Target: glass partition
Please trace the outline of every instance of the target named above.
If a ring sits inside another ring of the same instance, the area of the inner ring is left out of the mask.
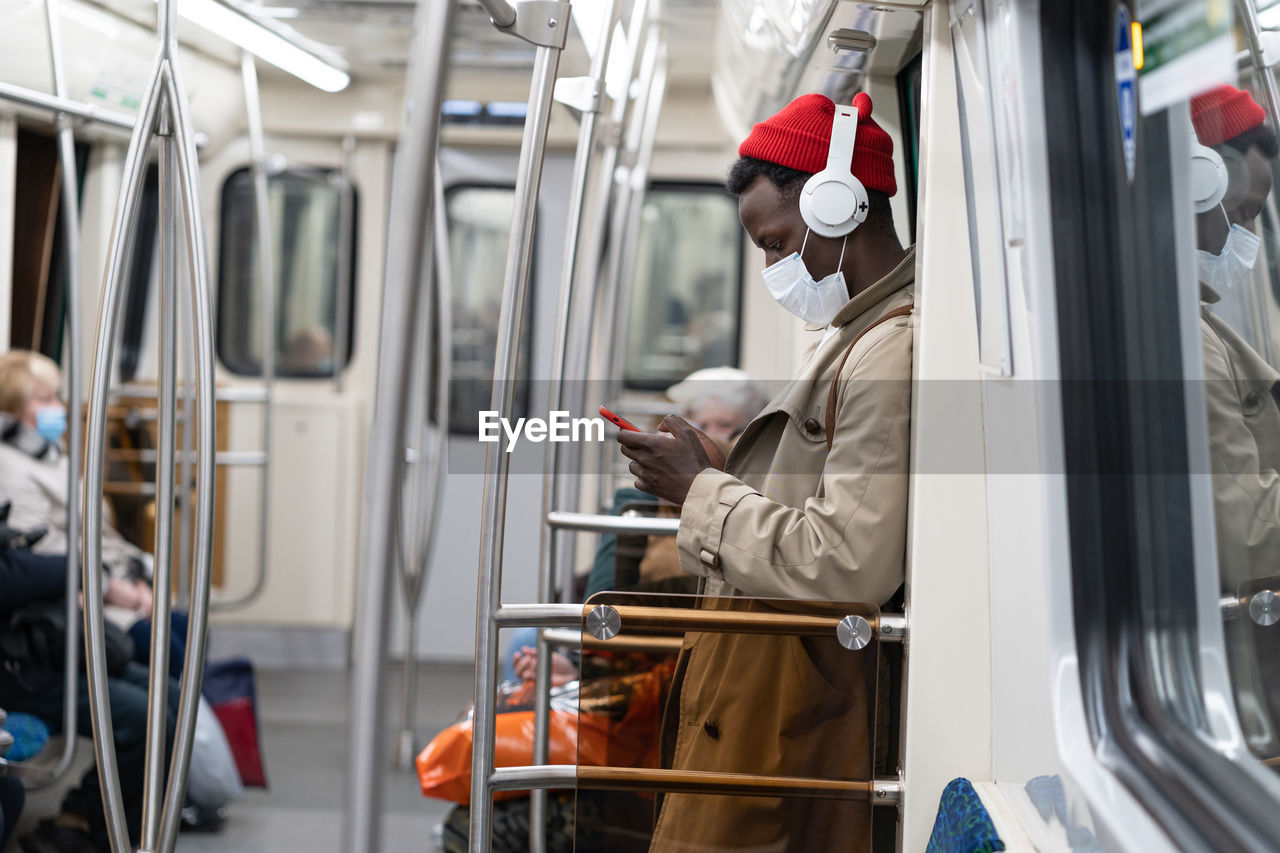
[[[611,593],[594,595],[586,604],[578,691],[576,844],[577,851],[740,851],[748,838],[754,849],[786,850],[871,849],[872,776],[878,720],[888,719],[887,701],[876,699],[881,653],[873,637],[880,611],[871,605]],[[841,623],[863,626],[862,636],[841,630]]]

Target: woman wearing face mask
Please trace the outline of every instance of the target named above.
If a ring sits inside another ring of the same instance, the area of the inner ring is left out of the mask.
[[[764,283],[782,308],[814,331],[814,341],[798,373],[747,427],[727,460],[711,454],[702,434],[681,418],[667,417],[658,434],[626,433],[618,435],[639,488],[682,507],[677,543],[682,571],[702,577],[706,593],[725,597],[704,606],[724,610],[768,611],[786,607],[736,597],[886,604],[903,583],[908,489],[915,254],[898,240],[888,202],[896,190],[891,137],[873,120],[871,100],[863,93],[854,98],[858,120],[849,169],[867,190],[865,220],[848,234],[829,238],[809,228],[798,204],[809,178],[829,164],[835,106],[825,95],[804,95],[752,130],[728,179],[746,233],[765,254]],[[663,766],[681,769],[829,778],[869,778],[874,669],[830,643],[788,637],[706,634],[686,637],[663,727]],[[671,794],[664,797],[651,849],[657,851],[741,849],[746,838],[754,850],[870,850],[868,810],[835,801]]]
[[[0,356],[0,501],[12,504],[8,524],[18,529],[47,528],[47,533],[32,547],[37,554],[66,554],[67,464],[62,447],[68,412],[58,395],[61,379],[57,364],[39,353],[14,349]],[[129,542],[105,520],[109,515],[104,512],[101,559],[108,573],[104,597],[109,617],[133,636],[140,661],[145,662],[149,654],[149,624],[153,597],[150,582],[152,556]],[[185,633],[185,614],[175,613],[170,674],[180,674]]]

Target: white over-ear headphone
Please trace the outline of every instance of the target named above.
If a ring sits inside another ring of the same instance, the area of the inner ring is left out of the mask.
[[[1195,213],[1200,214],[1211,211],[1221,203],[1227,192],[1229,181],[1228,169],[1221,155],[1216,151],[1200,143],[1193,134],[1191,141],[1191,158],[1190,181]]]
[[[826,168],[808,179],[800,195],[799,204],[801,215],[811,230],[825,237],[839,237],[850,233],[867,218],[869,207],[867,193],[863,185],[850,171],[858,124],[858,111],[856,107],[836,103]]]

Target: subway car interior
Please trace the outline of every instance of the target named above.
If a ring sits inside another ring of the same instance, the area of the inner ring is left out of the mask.
[[[0,852],[508,851],[1259,851],[1280,849],[1280,214],[1274,190],[1280,153],[1280,1],[1252,0],[0,0]]]

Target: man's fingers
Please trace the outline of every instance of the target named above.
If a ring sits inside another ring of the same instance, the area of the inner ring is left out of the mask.
[[[696,431],[686,420],[676,415],[666,415],[658,426],[658,431],[669,433],[677,436]]]

